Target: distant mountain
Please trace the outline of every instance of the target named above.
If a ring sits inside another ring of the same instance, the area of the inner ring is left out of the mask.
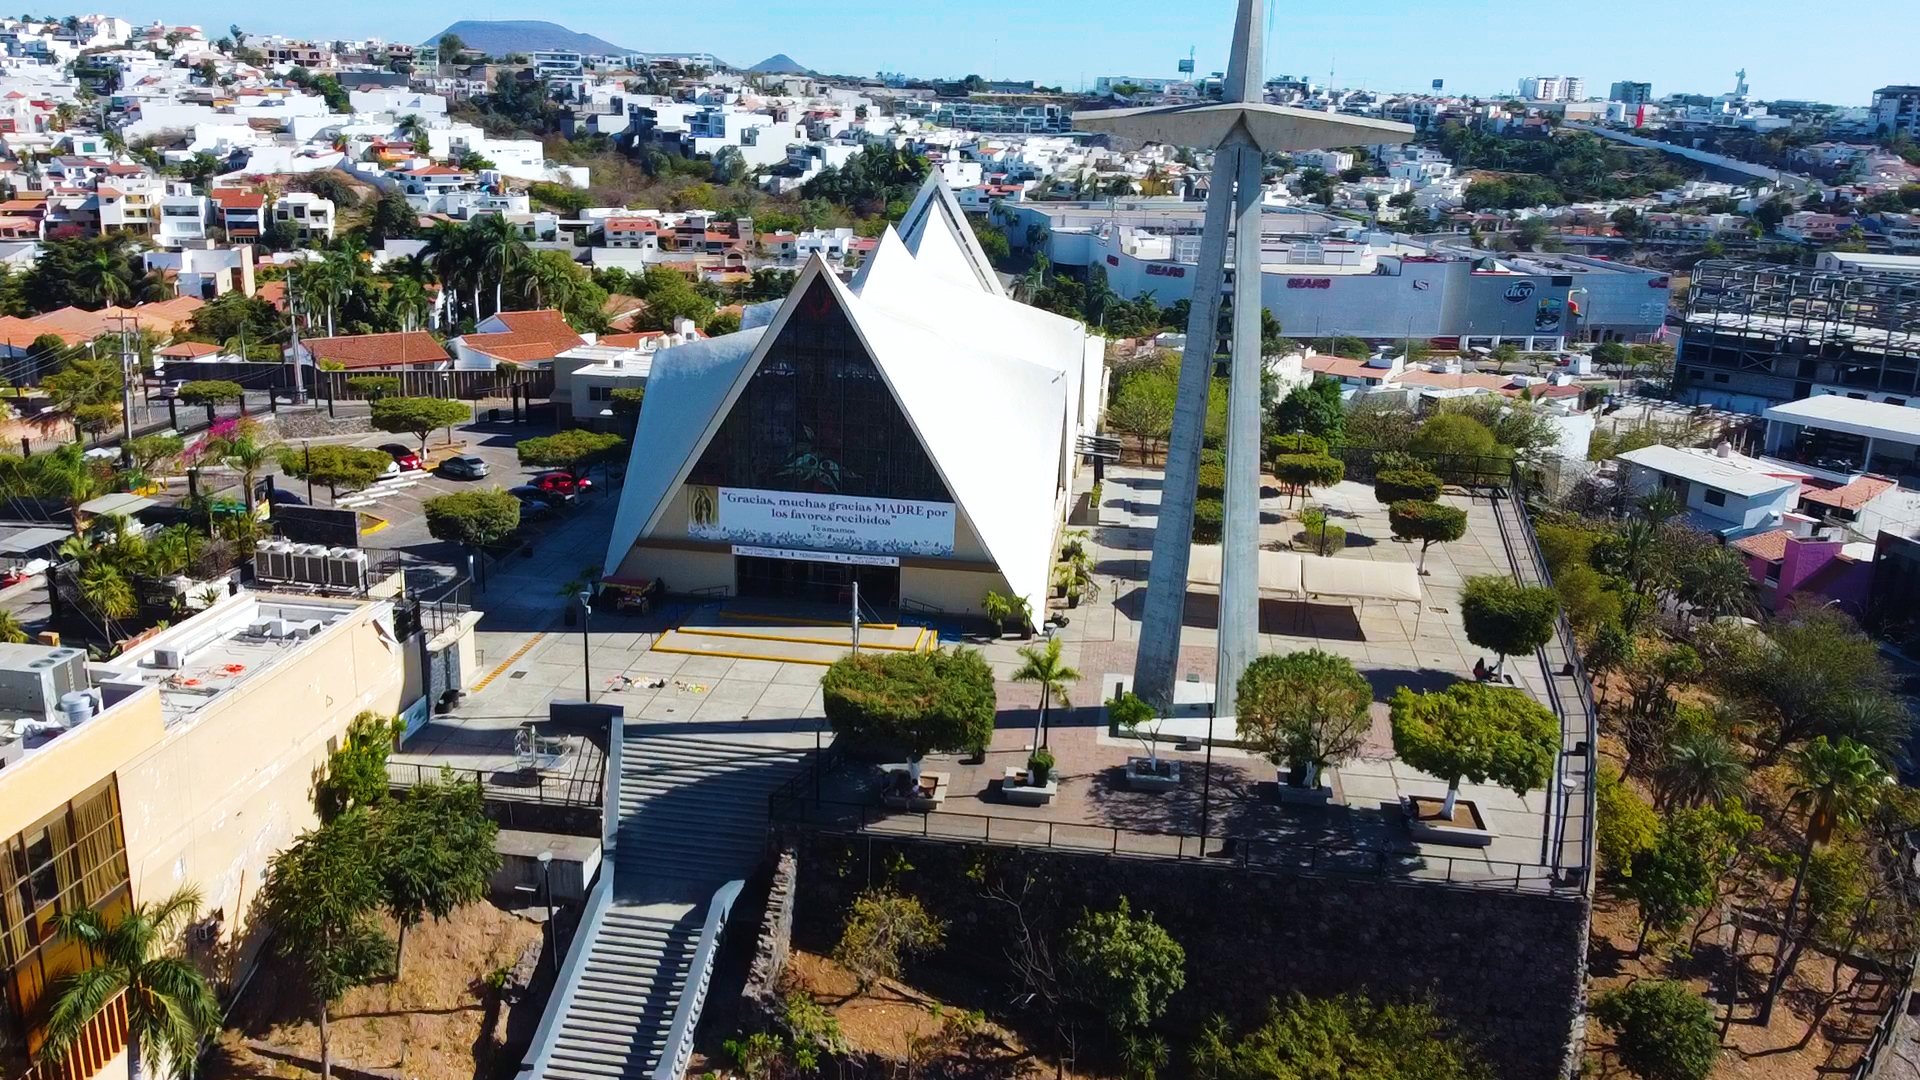
[[[612,44],[592,35],[577,33],[552,22],[532,20],[520,21],[495,21],[461,20],[429,38],[424,44],[435,44],[446,34],[455,34],[469,47],[493,56],[540,51],[576,51],[585,55],[621,56],[637,51]]]
[[[812,75],[811,71],[783,53],[772,56],[749,68],[748,72],[753,74],[800,75]]]

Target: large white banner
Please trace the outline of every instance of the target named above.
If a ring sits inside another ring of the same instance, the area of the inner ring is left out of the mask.
[[[693,538],[776,548],[799,548],[897,555],[948,556],[954,552],[955,510],[954,504],[823,494],[692,485],[690,489],[688,534]]]

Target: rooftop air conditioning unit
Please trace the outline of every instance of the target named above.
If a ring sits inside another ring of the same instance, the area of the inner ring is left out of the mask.
[[[173,670],[181,669],[185,663],[184,653],[181,649],[161,647],[154,650],[152,654],[152,663],[157,668]]]

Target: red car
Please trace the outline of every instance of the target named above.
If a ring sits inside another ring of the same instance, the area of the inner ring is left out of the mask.
[[[537,475],[530,480],[530,486],[546,493],[570,496],[589,490],[592,486],[590,479],[564,471],[554,471]]]
[[[423,469],[423,465],[417,453],[404,445],[395,443],[381,445],[378,449],[390,455],[402,471],[417,471]]]

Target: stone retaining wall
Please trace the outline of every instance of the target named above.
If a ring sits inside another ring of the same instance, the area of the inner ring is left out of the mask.
[[[780,852],[774,867],[769,893],[758,931],[747,977],[743,987],[739,1012],[741,1024],[752,1031],[766,1031],[779,1010],[780,998],[779,987],[790,955],[797,882],[797,861],[794,851],[787,849]]]
[[[1241,1028],[1259,1021],[1270,998],[1361,991],[1384,997],[1428,997],[1473,1040],[1505,1080],[1549,1080],[1579,1061],[1588,903],[1582,899],[1475,888],[1336,877],[1285,876],[1186,861],[1118,858],[1053,849],[1000,847],[863,834],[856,837],[793,830],[788,838],[801,869],[793,930],[802,946],[827,952],[837,937],[844,911],[860,889],[889,882],[948,922],[948,940],[939,960],[997,985],[1012,984],[1005,948],[1013,938],[1014,908],[986,891],[1020,897],[1025,920],[1055,943],[1086,908],[1109,910],[1125,895],[1136,912],[1150,912],[1186,949],[1186,988],[1175,996],[1162,1026],[1174,1037],[1189,1038],[1216,1013]]]

